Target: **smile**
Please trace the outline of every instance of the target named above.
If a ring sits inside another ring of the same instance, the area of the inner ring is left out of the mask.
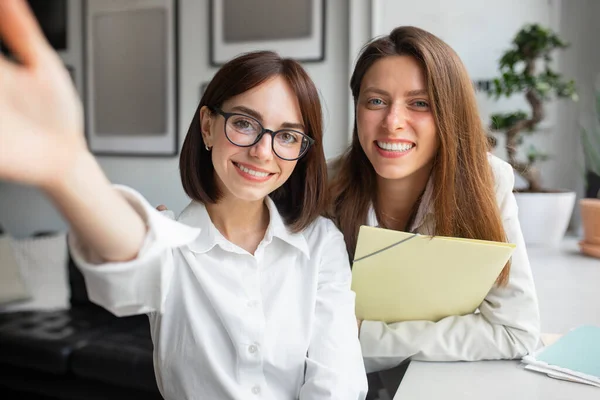
[[[415,145],[414,143],[410,143],[406,142],[398,143],[399,142],[391,143],[379,141],[376,141],[377,146],[381,149],[386,151],[401,152],[406,152],[412,149]]]
[[[236,168],[241,172],[243,176],[249,179],[262,181],[267,179],[274,174],[269,172],[263,171],[259,171],[248,167],[248,166],[233,162]]]

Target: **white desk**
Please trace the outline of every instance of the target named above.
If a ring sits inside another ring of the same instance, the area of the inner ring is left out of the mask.
[[[438,363],[412,362],[407,371],[393,400],[434,399],[443,398],[458,399],[561,400],[565,399],[590,400],[600,400],[600,388],[552,379],[543,374],[525,370],[518,361],[482,361],[484,362]],[[574,327],[584,324],[592,324],[600,326],[600,260],[582,256],[578,253],[577,239],[569,238],[557,249],[529,248],[528,252],[539,297],[542,333],[564,333]]]
[[[470,400],[577,400],[598,400],[600,396],[600,389],[592,386],[556,380],[539,373],[523,370],[518,361],[481,361],[483,362],[438,363],[412,362],[407,371],[393,400],[445,399]]]
[[[576,238],[569,238],[564,241],[559,249],[527,248],[539,300],[542,333],[564,333],[581,324],[591,324],[600,326],[600,259],[583,256],[579,251]]]

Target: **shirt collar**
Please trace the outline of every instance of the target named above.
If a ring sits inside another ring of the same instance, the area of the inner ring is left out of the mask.
[[[433,174],[431,174],[429,178],[418,208],[415,218],[409,230],[411,232],[415,232],[421,228],[425,223],[427,218],[434,215],[433,196]],[[380,226],[372,203],[370,204],[367,219],[367,225],[372,226]]]
[[[198,253],[205,253],[211,250],[214,246],[218,245],[228,251],[239,253],[244,252],[226,239],[218,230],[212,222],[204,204],[192,201],[182,212],[179,217],[178,221],[190,226],[202,228],[196,240],[188,244],[191,251]],[[270,221],[263,242],[266,245],[272,242],[273,238],[275,237],[297,248],[310,258],[310,252],[305,238],[302,233],[292,233],[286,226],[274,203],[271,198],[267,196],[265,200],[270,214]]]
[[[267,196],[266,200],[265,200],[269,210],[270,216],[270,222],[265,235],[265,239],[266,243],[270,243],[273,237],[276,237],[295,247],[301,251],[310,259],[310,253],[306,239],[302,233],[294,233],[289,230],[285,224],[275,204],[271,198]]]

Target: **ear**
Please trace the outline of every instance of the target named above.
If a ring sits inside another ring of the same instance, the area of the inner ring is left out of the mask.
[[[200,116],[199,114],[200,122],[200,127],[204,145],[208,146],[209,148],[213,146],[213,142],[214,140],[213,135],[212,128],[214,124],[214,115],[207,106],[203,106],[200,111]]]

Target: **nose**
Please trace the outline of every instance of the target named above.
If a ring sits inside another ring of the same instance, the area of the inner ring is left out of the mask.
[[[268,161],[272,159],[274,155],[272,149],[272,136],[266,133],[265,133],[261,139],[254,145],[250,149],[250,155],[261,160]]]
[[[397,106],[390,107],[385,119],[385,126],[389,131],[393,132],[400,129],[404,129],[406,127],[407,115],[407,110],[401,105],[395,105]]]

